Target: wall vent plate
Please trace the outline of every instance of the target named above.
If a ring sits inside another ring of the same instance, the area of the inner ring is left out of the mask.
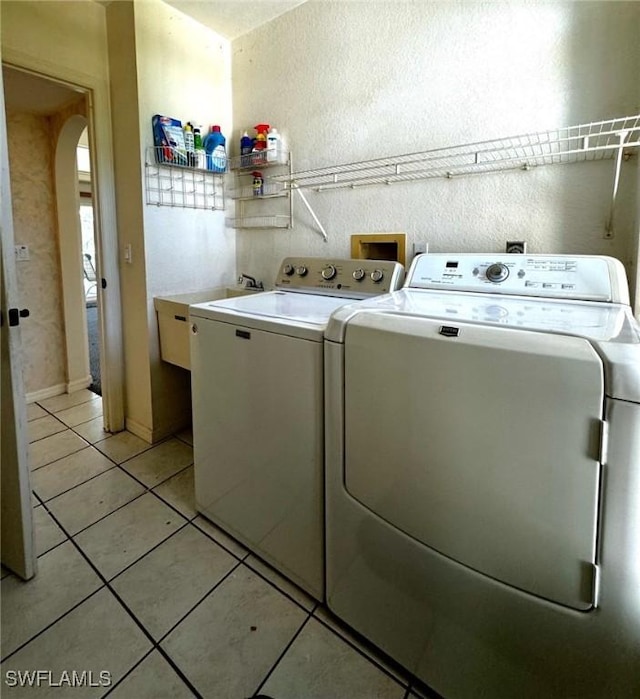
[[[527,251],[527,245],[526,241],[507,241],[505,249],[506,253],[513,254],[525,254]]]

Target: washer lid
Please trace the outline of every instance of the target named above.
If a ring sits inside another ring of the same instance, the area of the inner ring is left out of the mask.
[[[191,318],[203,318],[241,325],[316,340],[321,340],[329,318],[334,311],[341,306],[350,303],[348,299],[331,296],[323,296],[305,293],[272,291],[193,305],[189,308]]]
[[[371,311],[385,315],[406,317],[408,322],[415,317],[441,319],[443,326],[454,326],[458,323],[471,323],[477,325],[509,328],[515,330],[530,330],[559,335],[581,337],[587,340],[595,347],[605,364],[606,391],[609,396],[640,403],[640,328],[629,307],[621,304],[581,301],[575,301],[439,291],[404,288],[394,293],[342,307],[334,313],[325,332],[326,340],[343,343],[350,322],[361,313]]]

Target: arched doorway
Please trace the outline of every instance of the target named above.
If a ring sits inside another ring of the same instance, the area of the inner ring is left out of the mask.
[[[59,134],[55,152],[55,177],[61,266],[63,286],[63,309],[64,313],[68,392],[89,386],[92,382],[89,358],[89,346],[86,310],[86,296],[83,281],[83,256],[81,224],[79,215],[80,201],[76,160],[77,147],[81,137],[87,126],[87,119],[81,115],[72,115],[64,123]]]

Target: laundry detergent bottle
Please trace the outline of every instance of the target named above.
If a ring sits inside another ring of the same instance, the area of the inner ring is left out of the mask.
[[[219,125],[213,125],[210,132],[204,139],[204,146],[206,157],[207,169],[212,171],[221,173],[226,171],[227,162],[226,147],[226,140],[222,133]]]

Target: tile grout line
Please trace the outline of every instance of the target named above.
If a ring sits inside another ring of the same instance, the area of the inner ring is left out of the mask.
[[[45,500],[38,494],[35,488],[32,491],[34,495],[35,495],[44,502],[49,502],[76,489],[76,488],[86,484],[111,471],[115,468],[117,468],[117,464],[113,464],[113,465],[106,469],[98,473],[91,476],[85,480],[70,487],[50,497]]]
[[[110,581],[104,576],[78,544],[69,534],[53,514],[47,509],[51,517],[69,538],[69,540],[78,552],[102,582],[104,584],[100,588],[69,610],[55,621],[40,632],[27,641],[22,647],[66,616],[74,609],[102,589],[107,588],[126,612],[140,629],[152,645],[152,650],[158,650],[165,659],[185,683],[198,699],[204,699],[187,677],[155,640],[113,587],[111,586]],[[159,543],[163,543],[183,528],[181,527]],[[145,557],[142,555],[136,562]],[[42,504],[46,509],[46,504]],[[189,524],[187,521],[184,526]],[[161,544],[158,544],[154,549]],[[116,575],[111,580],[115,579]]]
[[[242,566],[242,561],[236,559],[236,562],[233,567],[202,596],[192,607],[171,626],[157,641],[158,645],[165,641],[172,632],[190,615],[209,597],[213,594],[222,583],[230,576]]]
[[[0,659],[0,663],[4,663],[31,642],[40,636],[76,609],[85,602],[102,590],[105,586],[104,582],[97,589],[90,593],[84,598],[75,604],[65,612],[45,626],[45,627],[35,633],[27,640],[21,644],[14,650]],[[66,540],[71,542],[71,539]]]
[[[363,649],[358,647],[353,641],[339,630],[337,630],[320,617],[316,616],[314,608],[313,618],[320,623],[326,628],[341,639],[360,655],[374,665],[385,674],[403,687],[410,689],[414,675],[401,666],[397,666],[404,672],[409,676],[404,680],[399,679],[398,677],[393,675],[391,671],[383,666],[381,661],[374,656],[368,655]],[[318,604],[315,609],[319,606],[328,609],[325,604]],[[374,646],[373,649],[376,653],[382,652]],[[366,638],[362,637],[363,642],[370,643]],[[387,662],[396,663],[390,657]],[[356,634],[355,630],[349,632]]]
[[[63,459],[73,455],[92,445],[85,441],[87,440],[82,440],[86,442],[86,446],[83,446],[78,449],[76,449],[71,452],[70,453],[60,457],[35,468],[30,468],[30,473],[34,472]],[[58,434],[63,434],[60,432],[49,436],[55,436]],[[80,436],[75,433],[77,437]],[[70,428],[68,428],[71,432]],[[38,440],[41,441],[43,440]]]
[[[283,658],[291,647],[309,621],[312,615],[311,613],[307,613],[307,617],[285,647],[284,649],[251,696],[254,697],[259,693]]]
[[[128,677],[153,653],[155,652],[156,648],[152,647],[139,661],[135,663],[133,667],[128,671],[113,686],[109,687],[107,692],[101,696],[101,699],[104,699],[113,693],[126,679]]]
[[[49,503],[58,497],[70,492],[76,488],[98,478],[103,475],[110,472],[116,467],[125,475],[133,479],[136,483],[144,488],[144,491],[114,509],[93,522],[83,527],[72,535],[74,537],[84,532],[96,524],[102,521],[114,513],[122,509],[139,498],[148,493],[152,494],[164,504],[178,514],[189,523],[190,519],[182,513],[134,476],[127,472],[121,465],[114,463],[114,466],[65,491],[45,501],[39,496],[35,490],[32,490],[33,495],[39,500],[42,505]],[[189,466],[174,474],[175,475],[189,468]],[[163,483],[173,477],[171,476],[160,483]],[[46,511],[50,512],[49,507]]]

